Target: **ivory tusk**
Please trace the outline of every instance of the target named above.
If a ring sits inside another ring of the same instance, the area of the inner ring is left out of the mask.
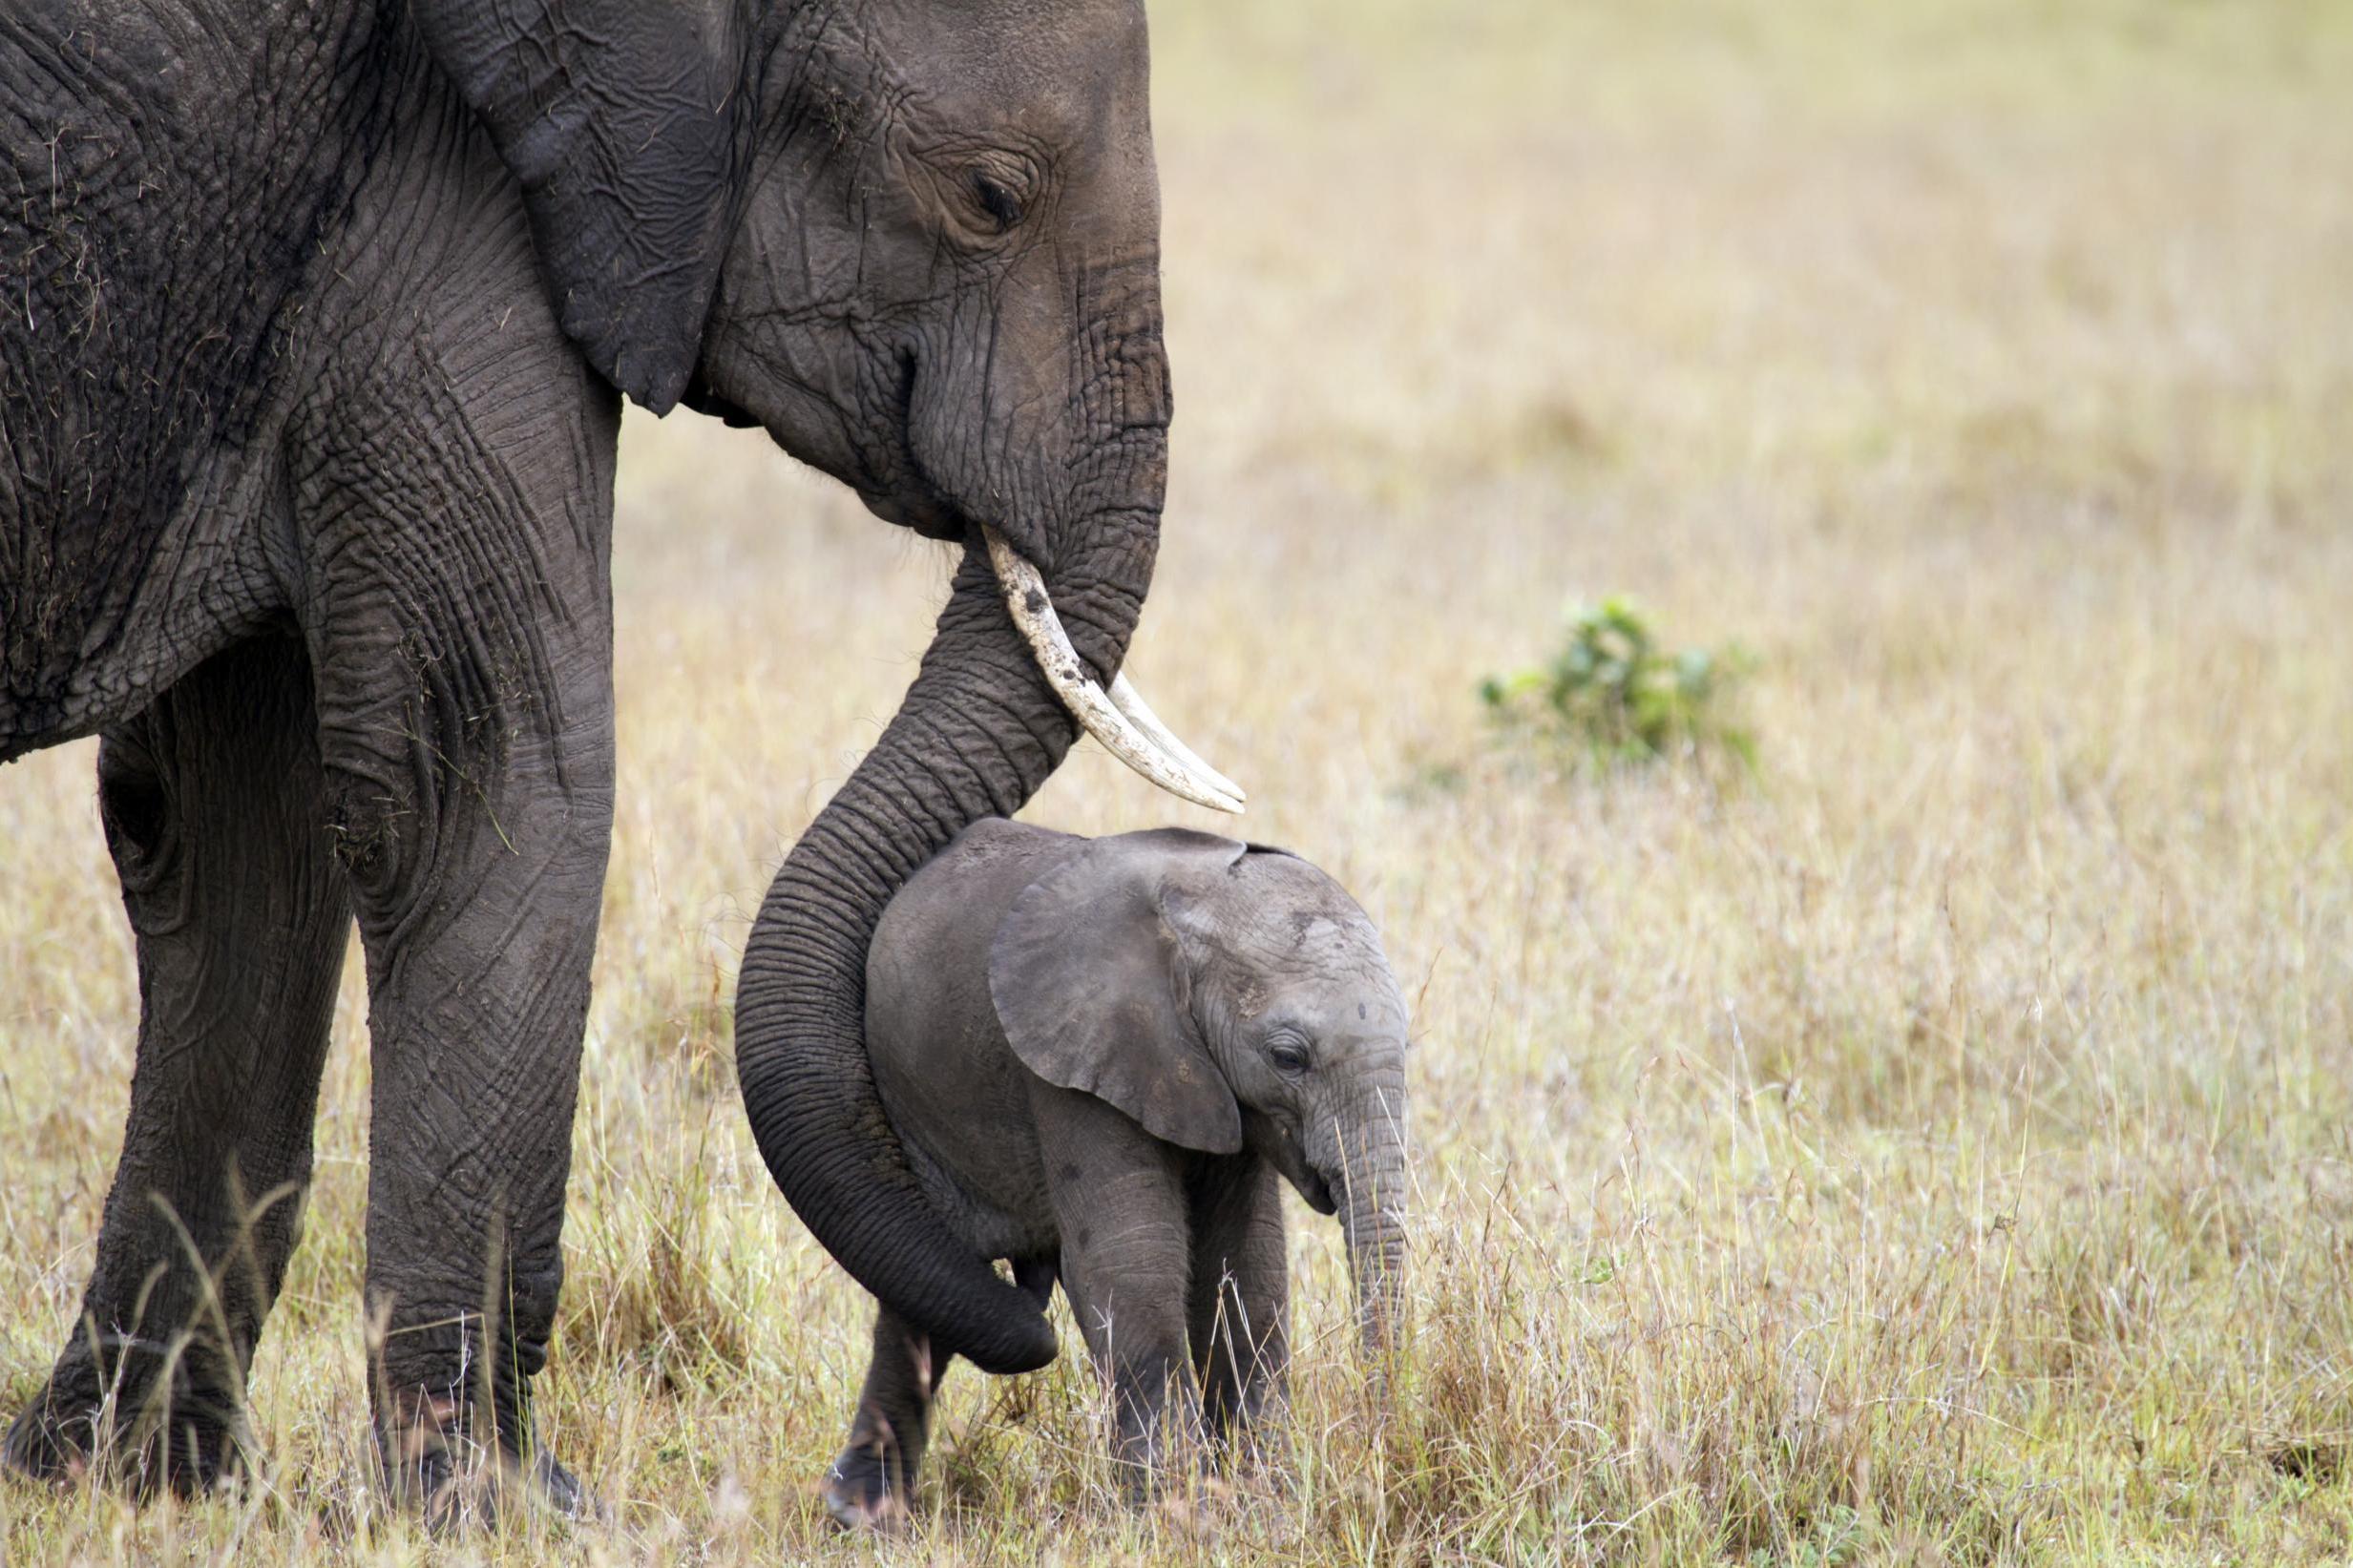
[[[1240,800],[1246,800],[1244,789],[1196,754],[1159,719],[1123,670],[1114,679],[1107,691],[1110,701],[1147,738],[1180,764]]]
[[[1052,604],[1040,574],[1007,543],[996,529],[983,526],[983,536],[1009,613],[1053,689],[1082,727],[1130,768],[1178,797],[1213,809],[1238,814],[1245,808],[1243,793],[1177,742],[1173,751],[1163,747],[1113,701],[1085,672]],[[1154,718],[1149,723],[1170,742],[1175,741]]]

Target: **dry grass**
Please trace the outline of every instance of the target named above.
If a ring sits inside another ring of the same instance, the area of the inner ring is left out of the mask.
[[[1628,4],[1192,1],[1155,8],[1179,442],[1165,563],[1136,667],[1179,729],[1253,789],[1252,832],[1316,856],[1376,911],[1418,1005],[1425,1231],[1399,1414],[1384,1432],[1358,1418],[1336,1237],[1301,1225],[1299,1409],[1284,1481],[1137,1519],[1104,1504],[1090,1383],[1070,1362],[1025,1383],[954,1378],[915,1560],[2285,1560],[2353,1553],[2353,25],[2321,4]],[[366,1063],[356,993],[340,1019],[309,1235],[257,1366],[255,1416],[274,1466],[257,1497],[137,1512],[102,1492],[0,1493],[8,1559],[767,1560],[872,1554],[830,1537],[808,1487],[837,1444],[863,1356],[863,1303],[788,1217],[748,1143],[729,1083],[725,1006],[736,950],[769,867],[896,701],[944,571],[749,437],[684,418],[628,430],[620,502],[622,799],[578,1136],[565,1320],[544,1388],[545,1428],[619,1519],[431,1546],[368,1507],[359,1286]],[[77,1301],[123,1106],[134,1006],[128,952],[76,746],[0,780],[0,1393],[30,1393]],[[1752,647],[1759,779],[1733,786],[1681,769],[1567,780],[1488,748],[1472,686],[1540,654],[1568,596],[1636,593],[1673,638]],[[1108,831],[1182,814],[1090,748],[1031,809],[1040,821]]]

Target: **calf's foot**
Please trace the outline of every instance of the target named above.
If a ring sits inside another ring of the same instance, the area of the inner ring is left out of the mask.
[[[829,1468],[820,1490],[831,1518],[844,1529],[896,1535],[907,1530],[910,1516],[904,1475],[893,1460],[894,1445],[886,1426],[870,1435],[863,1420],[851,1439]]]

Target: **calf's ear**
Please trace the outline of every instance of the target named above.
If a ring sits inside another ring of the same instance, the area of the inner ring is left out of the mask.
[[[745,0],[410,0],[427,49],[483,124],[521,190],[536,252],[562,328],[614,386],[659,414],[674,406],[692,374],[725,245],[740,205],[736,197],[750,140],[752,29]]]
[[[1016,898],[993,936],[988,976],[994,1008],[1012,1049],[1028,1069],[1050,1083],[1097,1096],[1166,1142],[1208,1153],[1232,1154],[1242,1147],[1241,1109],[1199,1031],[1190,1005],[1189,969],[1183,940],[1167,915],[1169,894],[1224,875],[1247,848],[1232,841],[1177,828],[1102,839],[1034,882]]]

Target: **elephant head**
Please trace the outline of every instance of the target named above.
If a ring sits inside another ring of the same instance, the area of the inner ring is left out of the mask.
[[[1390,1343],[1402,1279],[1407,1144],[1403,1069],[1409,1017],[1371,920],[1332,878],[1290,853],[1180,829],[1164,829],[1103,839],[1024,889],[998,926],[988,961],[990,995],[1014,1054],[1046,1081],[1100,1097],[1166,1142],[1216,1155],[1249,1149],[1274,1165],[1319,1213],[1341,1214],[1366,1345],[1376,1351]]]
[[[1195,801],[1238,810],[1240,793],[1174,741],[1117,676],[1153,572],[1166,471],[1170,393],[1163,346],[1145,28],[1141,0],[411,0],[428,45],[489,130],[521,191],[564,327],[601,374],[659,413],[678,401],[767,431],[791,453],[851,485],[880,517],[965,547],[949,602],[899,715],[787,859],[758,916],[742,962],[736,1020],[740,1083],[760,1149],[788,1198],[851,1273],[929,1332],[993,1371],[1051,1360],[1054,1336],[1033,1302],[954,1244],[914,1185],[872,1088],[862,1038],[863,960],[878,914],[907,876],[973,819],[1016,811],[1059,763],[1082,723],[1145,774]]]

